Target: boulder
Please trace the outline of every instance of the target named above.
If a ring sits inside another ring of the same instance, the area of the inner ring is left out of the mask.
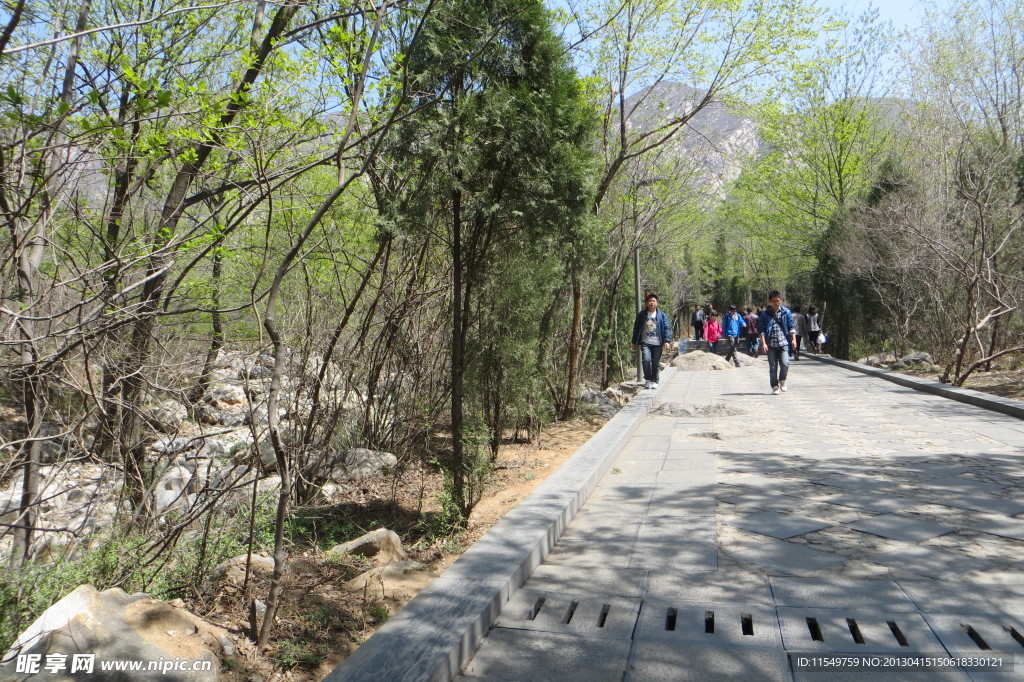
[[[721,357],[713,353],[702,351],[693,351],[684,355],[680,355],[672,361],[672,365],[681,371],[727,370],[733,368],[733,364]]]
[[[402,546],[400,538],[395,532],[385,528],[382,528],[371,532],[355,540],[335,546],[327,554],[343,555],[347,554],[361,556],[368,559],[373,559],[378,566],[382,566],[409,559]]]
[[[187,437],[169,438],[165,437],[154,442],[150,447],[151,450],[159,454],[168,455],[176,455],[201,448],[205,441],[201,438],[191,438]]]
[[[242,368],[238,373],[238,377],[241,379],[255,380],[268,379],[273,376],[273,368],[258,364],[251,366]]]
[[[328,455],[309,467],[308,472],[312,477],[318,480],[332,479],[341,480],[371,476],[386,468],[397,466],[397,457],[391,453],[379,451],[374,451],[364,448],[354,448],[340,451],[332,456]]]
[[[202,620],[188,612],[142,594],[129,595],[116,587],[99,593],[91,584],[79,587],[45,611],[15,642],[14,646],[0,660],[0,680],[46,679],[60,682],[83,679],[83,671],[71,675],[71,665],[75,656],[91,655],[94,666],[91,677],[107,680],[170,680],[188,682],[218,679],[227,632]],[[156,670],[120,675],[100,672],[100,662],[117,661],[169,662],[176,661],[208,662],[209,671]],[[26,672],[15,672],[19,654],[41,657],[38,677]],[[48,672],[43,667],[50,661],[64,665],[55,672]]]
[[[188,417],[188,411],[182,404],[171,399],[143,408],[143,415],[147,422],[156,430],[165,433],[170,433],[176,431]]]
[[[187,467],[176,463],[166,470],[157,482],[154,491],[154,513],[158,516],[177,509],[186,510],[190,507],[194,499],[192,484],[194,472]]]
[[[907,355],[899,359],[893,366],[898,369],[905,369],[913,367],[920,367],[931,368],[935,363],[930,353],[918,351]]]
[[[632,396],[634,395],[644,388],[644,382],[631,381],[627,381],[616,385],[614,388],[620,392],[628,396]]]
[[[603,393],[599,393],[588,389],[581,393],[579,399],[581,403],[593,405],[597,406],[598,412],[602,417],[609,418],[613,416],[621,409],[621,405],[617,402]]]
[[[882,353],[862,358],[857,361],[860,364],[865,364],[872,367],[881,368],[887,368],[897,361],[896,354],[889,352]]]
[[[206,402],[218,409],[225,409],[236,408],[244,405],[247,401],[247,397],[245,391],[242,386],[235,384],[219,383],[210,386],[205,397]]]
[[[217,565],[208,576],[205,586],[208,591],[215,589],[218,584],[225,582],[240,586],[244,583],[247,555],[243,554],[224,561]],[[267,576],[271,575],[274,569],[274,558],[255,554],[251,557],[250,569],[251,573],[256,573]]]
[[[346,582],[342,587],[342,591],[352,593],[365,594],[369,596],[397,600],[407,600],[419,592],[436,577],[427,565],[419,562],[404,560],[389,565],[375,567]]]

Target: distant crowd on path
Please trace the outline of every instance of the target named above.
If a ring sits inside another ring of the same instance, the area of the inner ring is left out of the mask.
[[[726,359],[734,359],[736,348],[732,339],[746,338],[748,354],[755,357],[766,350],[761,340],[761,317],[768,306],[747,307],[744,315],[738,312],[737,306],[729,305],[727,313],[722,317],[711,303],[703,305],[695,305],[691,315],[691,326],[693,330],[693,341],[707,341],[713,353],[717,352],[718,342],[725,339],[728,344]],[[821,317],[816,306],[811,306],[803,313],[800,306],[795,306],[791,309],[787,308],[793,318],[793,326],[796,336],[796,347],[791,352],[792,359],[799,360],[800,351],[805,348],[810,352],[816,354],[821,352],[820,337],[822,333]]]
[[[711,304],[695,305],[690,317],[695,341],[706,340],[712,352],[717,353],[719,341],[724,340],[728,347],[724,358],[739,367],[737,355],[740,338],[746,338],[748,354],[757,358],[762,351],[767,355],[769,367],[769,381],[772,394],[779,395],[788,390],[787,381],[790,362],[799,360],[801,350],[817,354],[821,352],[821,343],[824,339],[820,315],[816,306],[810,306],[804,313],[798,305],[791,309],[783,305],[780,291],[774,290],[768,293],[767,305],[755,309],[747,306],[745,315],[740,314],[736,305],[730,305],[726,314],[722,317]]]
[[[768,356],[769,378],[772,395],[778,395],[788,390],[787,381],[790,361],[797,361],[805,340],[808,352],[819,353],[823,335],[820,316],[815,306],[811,306],[803,313],[798,305],[791,309],[783,305],[781,292],[774,290],[768,293],[766,306],[757,308],[747,307],[746,314],[741,314],[736,305],[729,305],[726,314],[721,317],[710,303],[704,306],[696,305],[691,315],[691,325],[694,330],[694,340],[708,342],[712,352],[717,354],[719,341],[724,340],[727,347],[725,359],[739,366],[739,341],[741,337],[747,339],[747,353],[756,358],[762,351]],[[659,301],[656,294],[647,294],[644,308],[638,312],[633,325],[632,349],[641,352],[641,361],[646,388],[656,388],[660,379],[660,361],[663,353],[670,349],[673,336],[668,316],[658,308]]]

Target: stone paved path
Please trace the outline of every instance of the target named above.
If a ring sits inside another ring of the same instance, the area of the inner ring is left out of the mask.
[[[1024,679],[1024,421],[809,360],[793,364],[788,394],[769,396],[765,365],[715,372],[680,372],[661,390],[654,413],[707,415],[649,417],[544,563],[505,607],[460,679],[531,681],[893,679]],[[1003,671],[923,670],[902,665],[896,670],[823,674],[801,670],[797,658],[838,652],[891,656],[1002,655]]]

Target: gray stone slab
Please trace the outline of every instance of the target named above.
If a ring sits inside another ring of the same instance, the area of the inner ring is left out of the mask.
[[[674,455],[670,453],[666,458],[663,464],[662,471],[713,471],[715,464],[715,458],[713,454],[708,453],[702,454],[684,453],[679,453]]]
[[[541,591],[594,594],[601,594],[628,597],[640,597],[645,593],[649,580],[649,572],[642,569],[618,569],[591,567],[577,567],[562,565],[546,564],[536,568],[523,588]]]
[[[1019,615],[970,613],[966,614],[942,614],[926,613],[925,618],[938,638],[950,653],[971,656],[987,656],[987,652],[1024,653],[1024,648],[1017,637],[1024,638],[1024,620]]]
[[[659,483],[652,494],[649,506],[650,513],[674,514],[678,516],[695,515],[713,515],[715,505],[714,486],[694,486],[683,489],[672,483]]]
[[[795,515],[766,511],[731,521],[729,525],[746,530],[779,539],[784,539],[817,531],[832,526],[829,522],[801,517]]]
[[[782,493],[788,490],[796,490],[802,488],[804,484],[802,480],[775,476],[752,472],[730,473],[719,472],[717,480],[721,483],[744,486],[753,489],[762,490],[774,493]]]
[[[942,646],[920,614],[911,612],[876,611],[852,609],[830,609],[794,607],[779,607],[778,612],[784,647],[792,651],[861,653],[898,652],[902,653],[921,652],[944,652]]]
[[[938,493],[935,497],[939,497],[942,493],[937,491],[952,491],[957,493],[982,494],[997,492],[1005,488],[1005,485],[991,483],[984,481],[957,476],[934,479],[919,484],[919,490],[914,492],[923,495]]]
[[[621,597],[587,595],[576,592],[555,592],[521,589],[504,606],[494,625],[499,627],[567,634],[606,639],[628,639],[632,637],[640,609],[641,600]]]
[[[845,561],[843,557],[797,544],[779,540],[767,540],[754,546],[738,546],[721,549],[736,559],[764,567],[771,572],[792,575],[805,575],[814,571],[829,568]]]
[[[734,604],[755,604],[770,605],[772,601],[766,576],[747,573],[703,572],[684,572],[672,570],[650,571],[647,588],[646,598],[666,602],[700,602]]]
[[[989,495],[947,495],[941,497],[936,503],[946,506],[992,514],[999,514],[1007,516],[1015,516],[1019,514],[1024,514],[1024,502],[1008,498]]]
[[[967,524],[969,528],[986,533],[1002,537],[1020,540],[1024,540],[1024,519],[988,516],[983,518],[973,519]]]
[[[715,521],[713,517],[696,517],[691,519],[684,525],[676,523],[674,527],[663,522],[664,519],[647,520],[641,527],[633,547],[633,553],[629,566],[633,568],[639,568],[651,570],[680,570],[684,571],[703,570],[712,571],[717,568],[717,545],[715,533]]]
[[[715,482],[715,476],[713,470],[705,468],[703,469],[682,471],[676,470],[664,470],[659,473],[656,480],[657,485],[662,486],[672,485],[682,489],[690,490],[696,488],[706,488],[708,493],[713,493],[711,489]]]
[[[892,514],[883,514],[862,519],[845,525],[852,529],[895,540],[917,543],[955,531],[955,528],[934,524],[917,518]]]
[[[915,500],[885,495],[878,495],[867,492],[848,492],[842,494],[829,497],[827,501],[831,504],[836,504],[878,513],[901,511],[921,504],[920,500]]]
[[[759,491],[745,492],[736,492],[736,489],[720,492],[717,499],[726,503],[749,509],[752,516],[757,510],[772,511],[780,513],[786,513],[803,504],[805,500],[795,497]]]
[[[588,507],[601,502],[609,501],[615,503],[647,503],[650,499],[654,489],[654,483],[640,484],[623,480],[611,480],[607,476],[596,489],[587,503]]]
[[[630,640],[608,640],[553,633],[501,628],[495,628],[488,635],[479,650],[462,672],[466,677],[499,680],[556,680],[568,682],[620,682],[626,669],[630,647]],[[379,680],[392,679],[379,676]]]
[[[950,582],[938,580],[899,580],[900,587],[919,605],[920,610],[932,613],[949,613],[956,614],[975,613],[990,614],[1001,613],[1018,615],[1024,613],[1024,584],[995,584],[987,582],[973,581]]]
[[[766,649],[727,647],[718,647],[695,644],[680,644],[662,641],[641,641],[635,645],[631,670],[625,679],[629,682],[733,682],[737,680],[755,680],[769,682],[780,682],[790,679],[785,652]]]
[[[846,490],[872,492],[882,492],[891,491],[895,488],[896,483],[890,480],[876,477],[856,476],[828,476],[817,479],[814,482],[816,483]]]
[[[545,561],[545,565],[560,566],[623,569],[634,568],[631,564],[632,547],[621,548],[615,552],[609,552],[607,548],[592,546],[581,547],[577,546],[560,544],[554,548]]]
[[[662,459],[640,459],[630,456],[620,456],[614,462],[611,469],[620,471],[622,475],[631,476],[634,474],[645,474],[658,473],[662,468]]]
[[[564,534],[560,541],[579,539],[596,542],[621,542],[634,535],[639,525],[642,514],[632,518],[623,518],[620,511],[618,515],[609,511],[609,513],[597,513],[593,511],[578,514]]]
[[[894,551],[872,555],[866,560],[903,572],[941,580],[957,580],[970,573],[977,571],[986,571],[995,568],[993,564],[978,558],[970,557],[950,549],[918,545],[905,547]]]
[[[856,580],[832,578],[807,578],[774,576],[769,578],[772,594],[776,605],[786,607],[808,607],[846,609],[860,609],[903,612],[917,610],[917,605],[895,582],[883,580]]]

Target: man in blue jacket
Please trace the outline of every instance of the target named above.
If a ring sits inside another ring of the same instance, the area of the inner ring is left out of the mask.
[[[656,295],[648,294],[645,309],[638,312],[633,328],[632,345],[634,352],[642,346],[643,354],[642,363],[645,381],[645,388],[654,388],[658,386],[660,367],[660,361],[662,353],[669,350],[672,336],[670,323],[666,314],[658,309],[658,299]]]
[[[770,383],[773,395],[777,395],[788,390],[786,383],[790,361],[789,348],[796,349],[796,334],[791,310],[782,305],[781,292],[774,290],[768,294],[768,304],[759,317],[760,338],[762,346],[766,351],[769,364]]]
[[[730,305],[723,321],[723,332],[726,338],[729,349],[725,357],[727,361],[732,360],[738,368],[740,365],[737,356],[738,341],[743,329],[747,328],[747,324],[743,317],[738,313],[736,305]]]

